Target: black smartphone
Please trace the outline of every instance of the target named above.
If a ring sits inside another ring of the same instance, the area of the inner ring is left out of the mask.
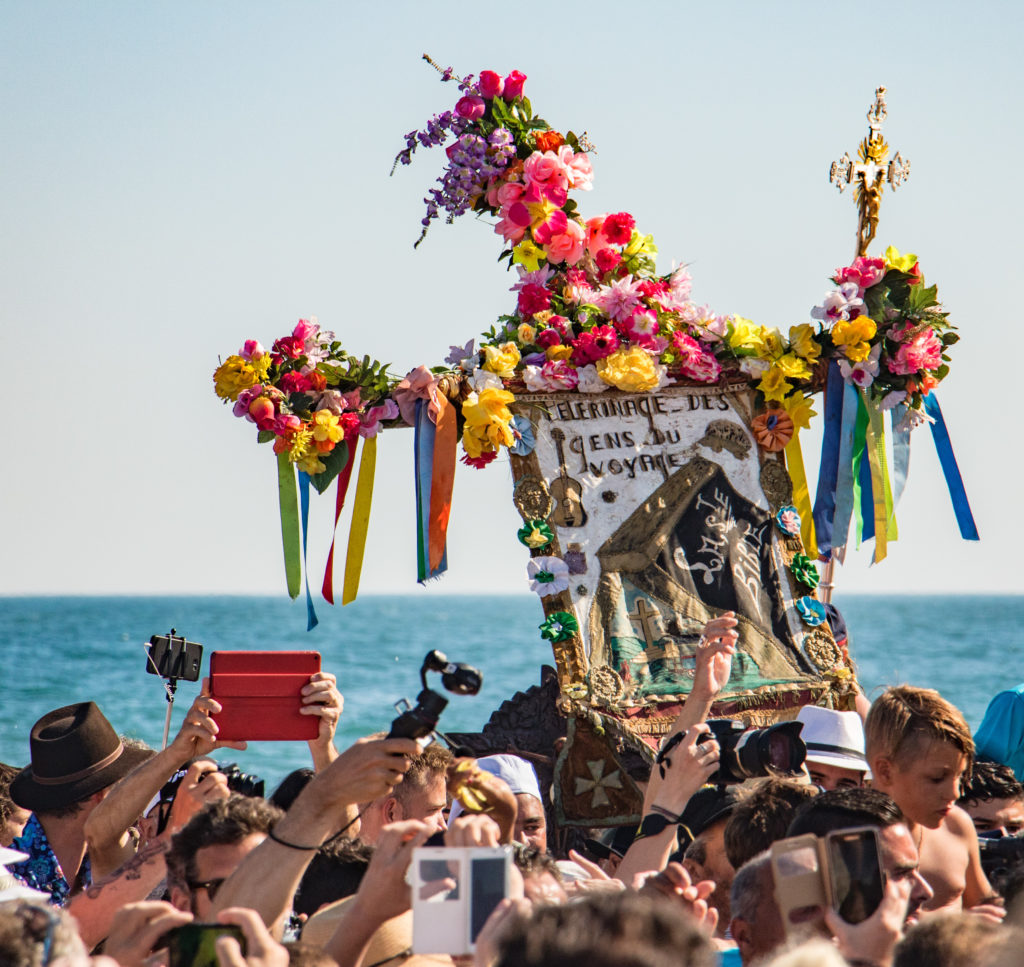
[[[235,937],[239,944],[244,957],[246,950],[246,944],[241,928],[235,925],[191,923],[174,928],[166,934],[168,952],[168,967],[220,967],[216,951],[216,943],[219,938],[225,936]]]
[[[881,903],[884,891],[884,883],[876,828],[864,827],[831,833],[826,838],[832,905],[841,918],[852,924],[860,923],[870,917]]]
[[[505,858],[474,858],[470,860],[471,870],[470,919],[470,942],[475,944],[479,933],[498,904],[507,896],[508,888],[509,864]]]
[[[204,646],[198,643],[186,640],[183,636],[172,635],[152,635],[147,649],[146,672],[166,678],[195,681],[199,679]]]

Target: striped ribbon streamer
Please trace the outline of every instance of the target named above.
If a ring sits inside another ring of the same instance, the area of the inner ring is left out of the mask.
[[[284,561],[288,594],[294,600],[300,592],[301,578],[299,519],[294,466],[288,458],[287,453],[277,454],[279,503]]]
[[[871,501],[871,489],[870,466],[865,457],[868,416],[862,400],[857,394],[857,415],[853,443],[852,466],[855,546],[859,549],[860,543],[874,537],[874,519]]]
[[[302,542],[302,566],[305,573],[305,587],[307,610],[307,631],[311,631],[318,623],[309,588],[307,547],[308,543],[308,526],[310,481],[307,473],[299,470],[299,487],[301,510]]]
[[[338,521],[343,509],[355,461],[359,437],[355,435],[349,440],[343,441],[348,447],[348,454],[346,462],[337,479],[337,486],[334,528],[321,591],[322,595],[329,603],[334,604],[333,580],[333,565]]]
[[[435,445],[437,429],[430,417],[427,400],[416,400],[416,407],[414,437],[414,460],[417,540],[417,581],[421,583],[438,576],[447,568],[446,556],[443,551],[437,569],[432,568],[430,558],[430,541],[431,521],[430,514]]]
[[[355,600],[357,595],[366,544],[374,483],[377,447],[377,437],[371,437],[366,440],[363,450],[357,482],[346,560],[342,604],[346,605]]]
[[[961,535],[964,540],[980,540],[979,536],[952,446],[951,440],[935,393],[931,392],[924,398],[925,412],[934,420],[930,425],[932,436],[944,475]]]

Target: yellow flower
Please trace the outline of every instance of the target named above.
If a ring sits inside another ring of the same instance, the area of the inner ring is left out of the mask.
[[[533,202],[526,205],[531,217],[531,230],[540,226],[545,223],[552,214],[560,208],[547,198],[545,198],[538,202]]]
[[[313,433],[307,424],[304,425],[290,436],[289,459],[293,462],[298,462],[304,458],[313,457],[318,458],[318,452],[313,442]]]
[[[323,409],[314,412],[312,420],[312,438],[318,442],[330,442],[334,444],[342,441],[344,437],[344,429],[340,426],[338,417],[329,410]]]
[[[271,358],[269,353],[264,352],[259,357],[253,357],[250,361],[250,365],[254,372],[257,383],[261,383],[267,378],[271,362]]]
[[[533,314],[533,319],[536,324],[545,324],[555,313],[550,310],[542,310]]]
[[[242,391],[256,385],[260,381],[255,370],[245,359],[238,355],[231,355],[217,369],[214,374],[215,392],[220,398],[236,401]]]
[[[545,255],[544,249],[536,245],[528,236],[522,240],[513,250],[513,262],[521,264],[529,271],[536,271],[539,267],[540,261]]]
[[[887,269],[894,269],[908,274],[918,261],[918,257],[914,254],[901,255],[897,249],[893,246],[889,246],[884,253],[885,264]]]
[[[481,368],[494,373],[504,380],[514,377],[515,369],[521,358],[519,350],[513,342],[506,342],[497,347],[491,346],[484,346],[486,360]]]
[[[634,230],[630,241],[623,250],[623,258],[627,260],[637,255],[655,257],[658,251],[653,239],[653,235],[642,236]]]
[[[729,346],[733,349],[748,349],[755,348],[759,330],[750,319],[737,315],[731,317],[732,333],[728,339]]]
[[[313,450],[301,455],[296,461],[297,467],[308,474],[313,475],[321,473],[326,470],[326,466],[319,458],[318,451]],[[292,453],[296,452],[293,449]]]
[[[665,368],[658,366],[650,355],[639,346],[634,345],[617,351],[610,355],[597,361],[597,372],[604,381],[621,390],[628,392],[648,392],[658,387]]]
[[[778,366],[774,365],[764,374],[757,387],[763,394],[766,400],[773,401],[782,401],[792,388],[792,384],[786,381],[785,376]]]
[[[813,409],[812,399],[805,396],[799,391],[782,400],[783,406],[793,421],[794,425],[797,429],[809,428],[812,417],[817,415]]]
[[[812,374],[812,370],[804,360],[791,352],[784,355],[775,362],[775,365],[787,379],[809,379]]]
[[[854,362],[862,361],[866,359],[871,349],[870,340],[876,335],[877,327],[874,321],[868,316],[860,316],[855,319],[848,321],[841,320],[835,324],[831,332],[831,336],[834,344],[841,347],[846,358]]]
[[[508,406],[515,398],[511,392],[488,387],[478,393],[471,393],[462,404],[462,413],[465,420],[462,444],[470,457],[477,457],[486,451],[497,450],[498,446],[511,446],[515,440],[510,425],[512,414]]]
[[[521,323],[517,330],[517,337],[523,345],[530,345],[534,344],[536,337],[536,328],[528,323]]]
[[[546,356],[548,360],[553,360],[568,359],[572,356],[573,346],[560,344],[549,347],[546,351]]]
[[[760,326],[753,335],[752,346],[756,351],[759,357],[763,359],[776,359],[783,354],[784,343],[779,329]]]
[[[814,327],[807,323],[796,326],[790,327],[789,333],[790,345],[791,350],[804,359],[811,363],[817,362],[822,350],[821,346],[814,337]]]

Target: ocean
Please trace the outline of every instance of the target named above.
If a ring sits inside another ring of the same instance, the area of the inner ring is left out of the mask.
[[[21,765],[29,760],[28,737],[33,722],[50,709],[89,698],[99,704],[118,731],[160,747],[167,703],[161,679],[147,673],[144,645],[153,634],[166,634],[172,629],[205,646],[204,673],[210,652],[222,649],[297,649],[321,651],[324,669],[336,673],[346,703],[337,741],[340,748],[363,734],[387,728],[395,713],[393,703],[404,696],[414,701],[419,689],[419,668],[425,654],[435,648],[482,669],[485,683],[478,697],[451,696],[440,727],[453,731],[477,731],[502,701],[538,682],[542,663],[553,664],[550,649],[536,628],[544,616],[534,596],[451,596],[428,590],[398,597],[366,595],[347,607],[318,606],[319,627],[306,633],[304,603],[284,597],[200,596],[182,597],[0,597],[0,761]],[[975,729],[994,693],[1024,680],[1024,596],[838,596],[836,601],[847,622],[859,678],[869,697],[888,684],[908,683],[935,688],[962,710]],[[246,752],[224,751],[217,756],[267,780],[269,790],[292,769],[310,765],[302,743],[252,743]],[[172,735],[199,688],[198,683],[180,683],[173,711]]]

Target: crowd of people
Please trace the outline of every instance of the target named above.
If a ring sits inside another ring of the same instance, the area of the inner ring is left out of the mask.
[[[92,701],[66,706],[44,714],[30,731],[28,767],[0,766],[0,966],[5,967],[133,967],[188,964],[175,944],[190,923],[234,927],[218,934],[208,962],[228,967],[372,967],[453,964],[493,967],[692,967],[743,964],[891,967],[1017,964],[1024,954],[1024,907],[1020,907],[1024,790],[1007,759],[1021,750],[1004,749],[1002,762],[980,758],[962,713],[932,690],[898,685],[852,712],[808,706],[798,712],[807,756],[800,774],[717,783],[723,753],[705,720],[728,679],[737,638],[735,617],[725,615],[707,624],[698,651],[693,688],[643,789],[642,821],[636,826],[593,830],[580,848],[559,856],[548,828],[549,803],[528,756],[512,750],[478,759],[456,756],[441,744],[370,734],[340,753],[333,742],[343,703],[333,675],[317,672],[302,691],[302,712],[319,718],[318,738],[310,741],[311,767],[296,769],[268,798],[255,778],[223,771],[211,753],[239,743],[218,741],[218,703],[203,691],[190,707],[176,736],[160,752],[121,736]],[[877,846],[878,894],[852,903],[831,903],[842,884],[825,851],[800,852],[801,845],[835,842],[838,836]],[[498,894],[463,878],[453,847],[486,850],[471,856],[504,857]],[[822,883],[826,902],[801,903],[795,883]],[[430,881],[415,866],[431,847],[445,847]],[[446,901],[462,901],[473,927],[454,929]]]

